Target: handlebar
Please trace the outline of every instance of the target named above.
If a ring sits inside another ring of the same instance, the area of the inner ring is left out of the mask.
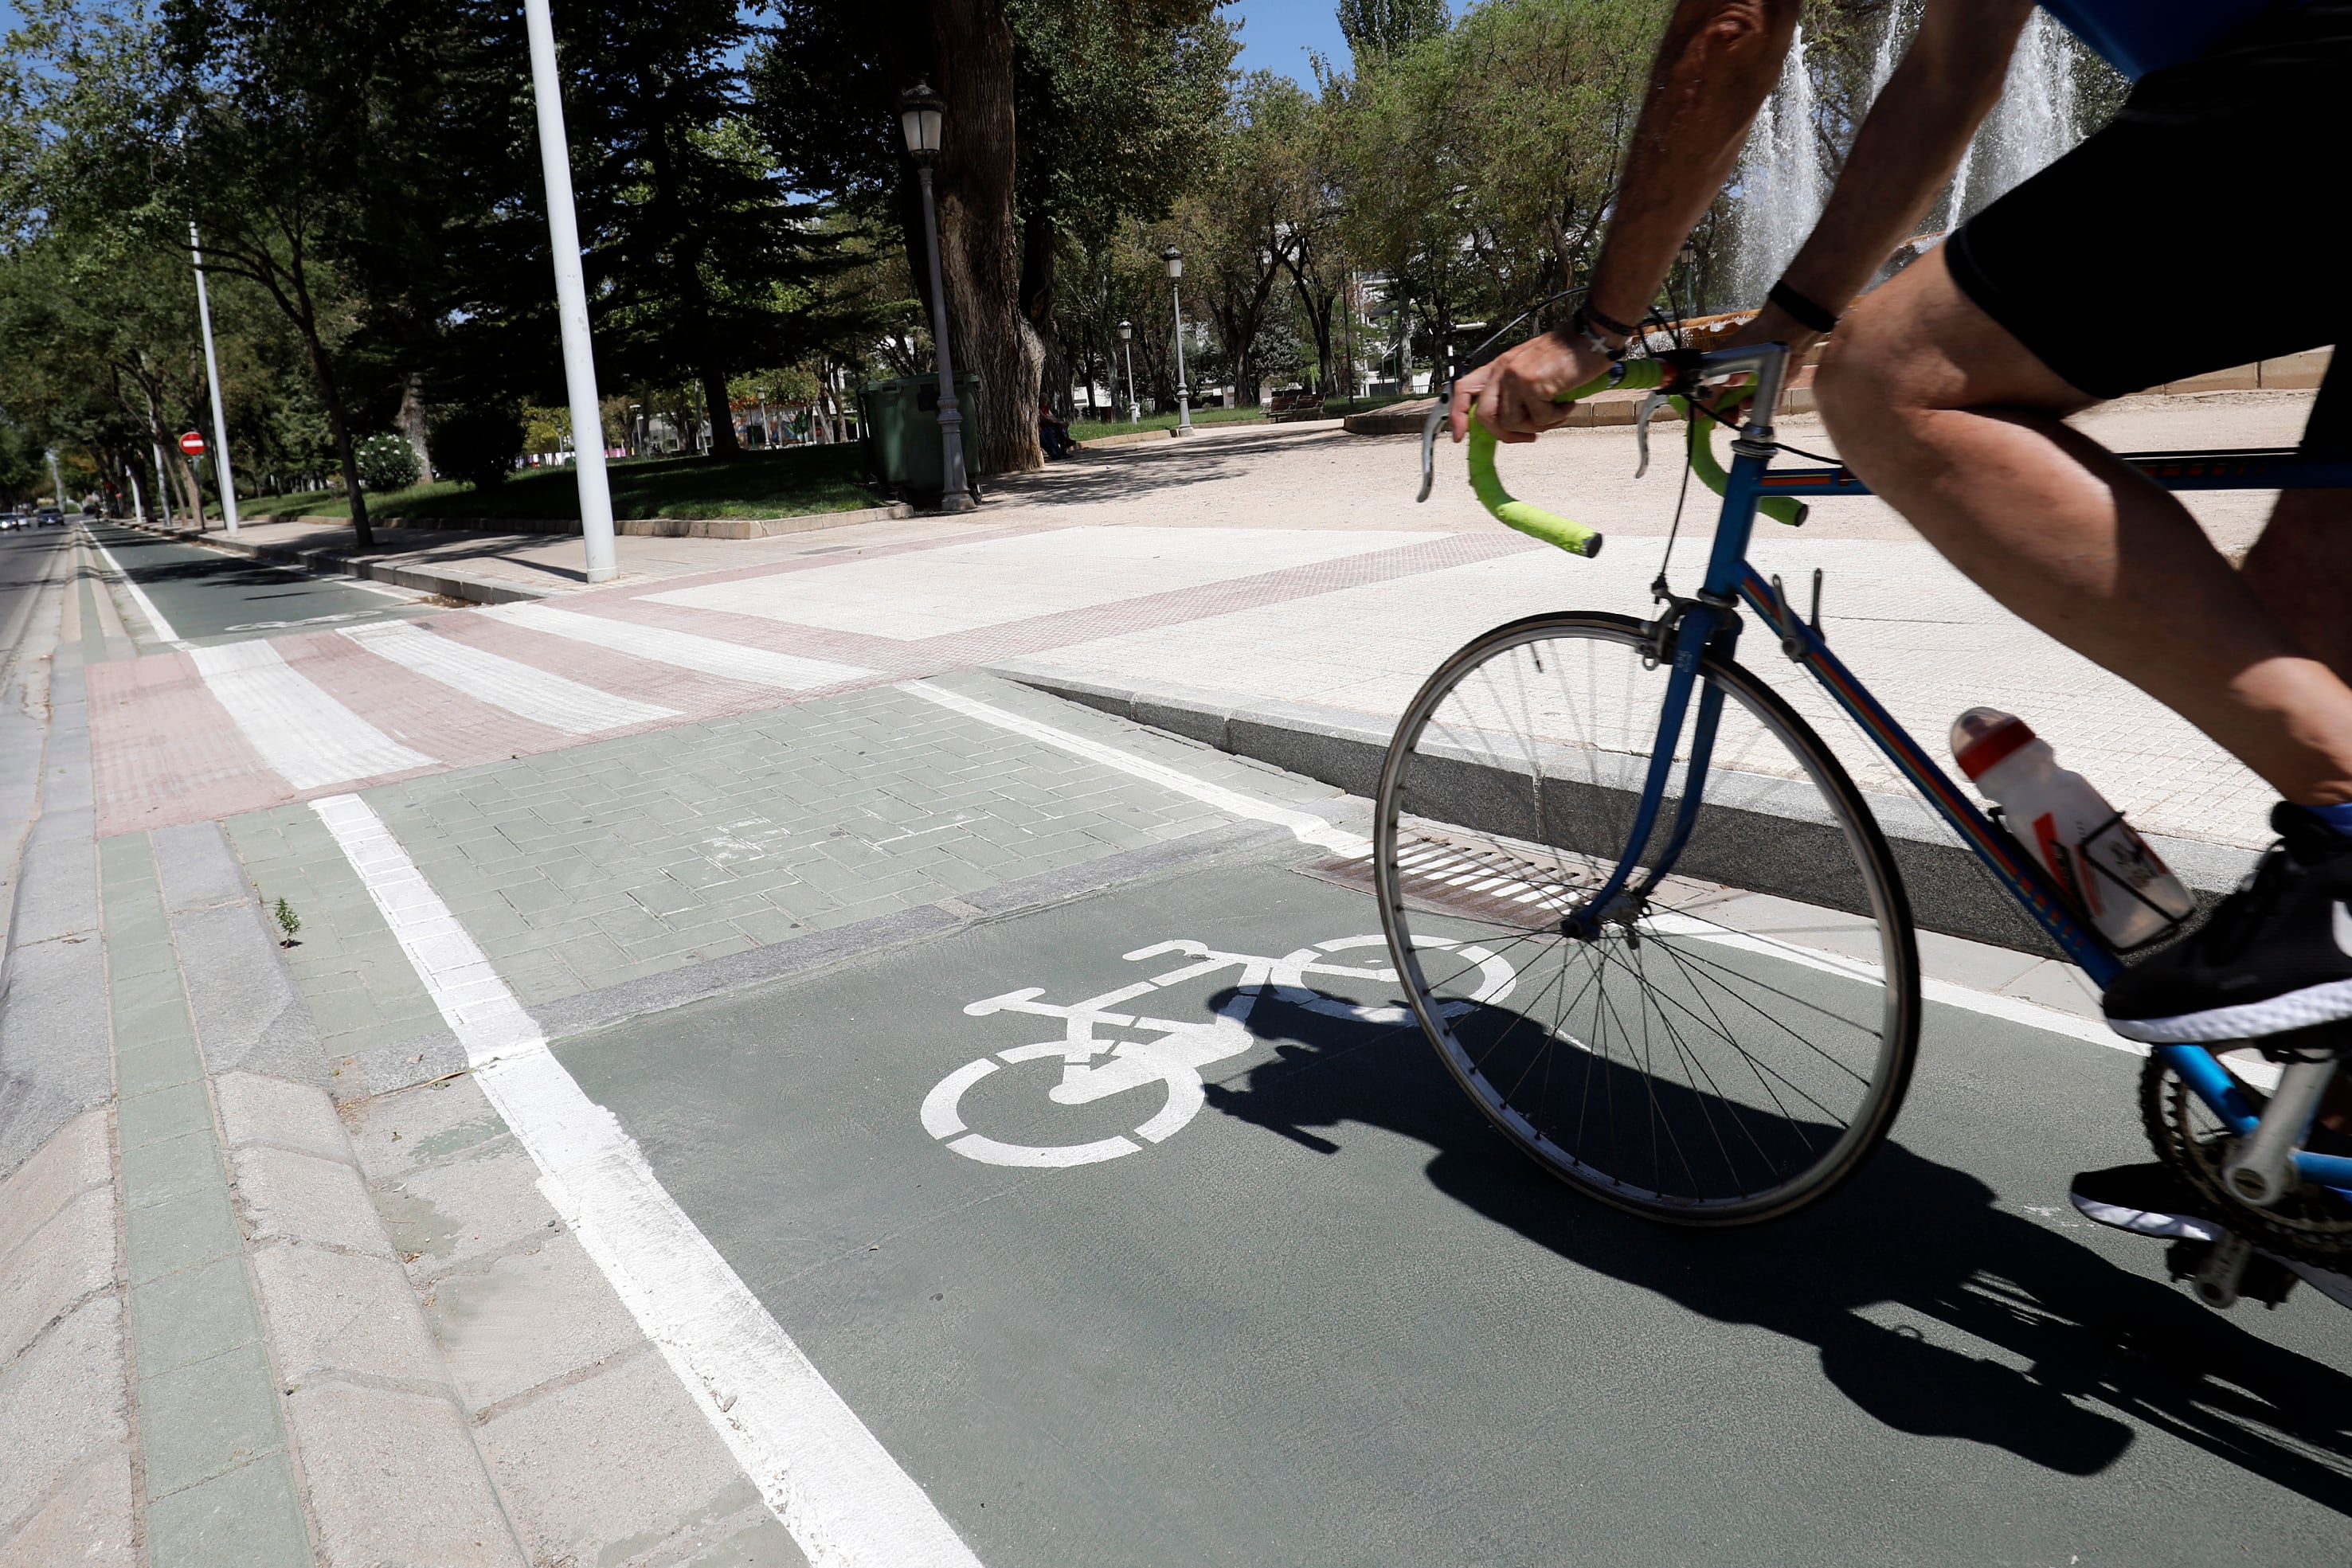
[[[1690,384],[1745,370],[1757,371],[1759,392],[1768,384],[1775,402],[1787,350],[1779,344],[1702,355],[1685,354],[1617,362],[1594,380],[1559,394],[1556,402],[1571,402],[1608,390],[1652,390]],[[1486,510],[1507,526],[1578,556],[1597,556],[1605,537],[1599,530],[1513,497],[1504,487],[1496,468],[1496,436],[1474,414],[1468,423],[1466,456],[1471,486]],[[1693,470],[1717,497],[1725,491],[1727,476],[1705,432],[1693,418],[1686,395],[1668,399],[1690,425],[1687,443]],[[1443,402],[1432,409],[1423,431],[1423,477],[1420,498],[1426,500],[1433,476],[1434,435],[1448,415]],[[1774,497],[1760,501],[1759,509],[1774,519],[1792,526],[1802,521],[1805,508],[1790,497]],[[1769,438],[1769,413],[1762,431]]]

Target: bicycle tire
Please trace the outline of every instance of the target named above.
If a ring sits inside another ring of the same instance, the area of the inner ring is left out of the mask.
[[[1635,694],[1613,704],[1591,679],[1583,701],[1565,694],[1575,660],[1624,666],[1626,693],[1664,693],[1670,668],[1646,660],[1648,627],[1623,615],[1570,612],[1525,618],[1475,638],[1437,668],[1406,708],[1384,762],[1375,804],[1373,879],[1391,957],[1413,1010],[1448,1072],[1507,1141],[1562,1181],[1609,1206],[1678,1226],[1720,1227],[1768,1221],[1820,1201],[1854,1174],[1887,1134],[1908,1086],[1921,1012],[1916,937],[1898,868],[1860,791],[1816,733],[1750,671],[1711,654],[1699,665],[1702,684],[1721,692],[1724,723],[1679,861],[1640,905],[1619,910],[1591,942],[1565,933],[1578,884],[1591,890],[1622,851],[1654,735],[1655,707]],[[1415,936],[1458,934],[1465,925],[1535,978],[1534,1009],[1556,994],[1549,1030],[1528,1008],[1476,1003],[1429,978]],[[1495,674],[1505,663],[1559,687],[1513,698]],[[1703,1050],[1748,1073],[1727,1092],[1682,1032],[1690,1026]],[[1618,1114],[1622,1095],[1650,1113],[1646,1155]],[[1664,1065],[1684,1068],[1680,1082],[1660,1073],[1656,1033],[1674,1037]],[[1554,1068],[1563,1064],[1581,1076],[1554,1105]],[[1644,865],[1670,835],[1663,825],[1647,836]],[[1667,953],[1654,984],[1643,946]],[[1843,1114],[1814,1092],[1822,1086],[1852,1102]],[[1591,995],[1584,1038],[1568,1027]],[[1589,970],[1570,1001],[1570,974],[1580,961]],[[1625,1009],[1638,1005],[1639,1061]],[[1623,1060],[1607,1041],[1622,1030]]]

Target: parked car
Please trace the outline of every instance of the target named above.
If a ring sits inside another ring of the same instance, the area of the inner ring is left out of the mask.
[[[38,527],[65,526],[66,517],[62,509],[55,507],[43,507],[38,514]]]

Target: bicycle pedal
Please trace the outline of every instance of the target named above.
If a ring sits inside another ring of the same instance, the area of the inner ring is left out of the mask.
[[[2226,1310],[2242,1300],[2254,1300],[2274,1311],[2287,1297],[2298,1281],[2299,1271],[2235,1236],[2226,1234],[2220,1242],[2178,1239],[2166,1249],[2166,1263],[2173,1281],[2189,1281],[2199,1301],[2216,1310]]]

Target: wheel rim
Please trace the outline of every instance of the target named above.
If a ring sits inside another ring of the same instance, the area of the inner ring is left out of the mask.
[[[1635,623],[1601,616],[1545,618],[1493,632],[1448,662],[1409,708],[1381,779],[1375,871],[1392,952],[1416,1012],[1450,1071],[1507,1137],[1556,1175],[1617,1206],[1685,1223],[1736,1223],[1785,1212],[1824,1195],[1875,1146],[1901,1098],[1916,1027],[1916,962],[1891,861],[1842,769],[1787,707],[1735,668],[1709,664],[1703,679],[1722,695],[1718,736],[1692,831],[1673,870],[1639,900],[1619,899],[1589,940],[1570,933],[1627,839],[1669,672],[1647,664]],[[1473,1005],[1467,977],[1435,943],[1468,939],[1505,956],[1520,974],[1509,1006]],[[1669,840],[1673,799],[1641,860],[1654,868]],[[1669,790],[1677,799],[1688,784],[1687,728]]]

